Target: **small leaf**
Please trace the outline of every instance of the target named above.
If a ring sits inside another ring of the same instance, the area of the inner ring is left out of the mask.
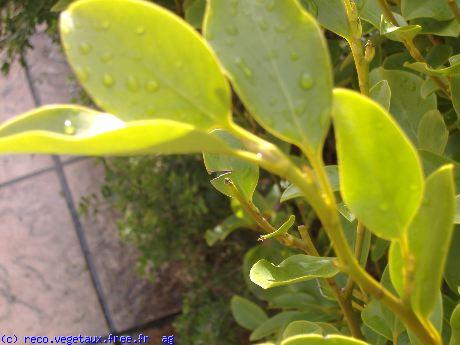
[[[407,25],[402,19],[403,25],[399,26],[395,26],[390,22],[386,20],[384,16],[381,17],[380,30],[381,34],[385,36],[391,40],[396,41],[403,42],[407,40],[411,40],[418,34],[419,34],[422,29],[422,27],[418,25]],[[399,17],[397,14],[393,14],[398,18]]]
[[[277,286],[287,285],[320,277],[327,278],[336,275],[339,271],[334,264],[335,258],[329,257],[316,257],[300,254],[291,256],[277,265],[271,263],[264,259],[260,260],[251,268],[250,277],[251,281],[265,289]]]
[[[367,343],[357,339],[352,338],[339,335],[329,335],[325,337],[318,335],[297,335],[284,340],[281,343],[281,345],[342,345],[366,345]]]
[[[418,146],[420,149],[429,151],[437,154],[442,155],[447,144],[449,132],[442,116],[438,110],[432,110],[424,114],[418,126],[417,134],[418,140]]]
[[[284,326],[293,321],[297,320],[301,320],[305,318],[305,313],[300,312],[296,311],[284,311],[270,318],[257,327],[250,335],[250,341],[254,341],[259,340],[277,332],[283,328]]]
[[[370,97],[388,111],[390,110],[391,90],[387,80],[381,80],[370,89],[369,94],[370,92]]]
[[[376,103],[355,92],[341,89],[335,89],[334,94],[335,99],[333,115],[337,144],[341,190],[344,201],[349,208],[366,227],[380,237],[387,239],[399,238],[415,213],[420,203],[423,189],[423,176],[421,166],[416,151],[402,132],[386,111]]]
[[[344,4],[342,0],[311,0],[314,4],[315,13],[310,12],[314,16],[316,16],[316,18],[322,26],[331,31],[342,37],[346,38],[350,36],[350,31],[348,19],[346,11]]]
[[[460,75],[460,62],[457,63],[449,67],[439,68],[435,69],[430,67],[427,63],[421,62],[417,62],[411,63],[405,62],[404,66],[413,70],[424,74],[430,76],[443,77],[456,75]]]
[[[206,168],[209,174],[214,173],[218,173],[217,177],[211,180],[211,184],[222,193],[230,197],[235,197],[233,189],[229,187],[227,183],[225,183],[225,179],[229,178],[249,202],[252,198],[258,182],[259,174],[259,169],[257,165],[229,155],[206,153],[203,155]],[[223,130],[216,130],[211,132],[234,149],[242,149],[244,148],[243,144],[229,133]]]
[[[460,166],[457,162],[446,157],[438,155],[428,151],[420,150],[419,153],[422,159],[425,175],[429,175],[444,165],[451,164],[454,166],[454,177],[456,188],[456,190],[460,190]]]
[[[156,118],[160,118],[185,122],[206,130],[210,130],[219,126],[226,127],[230,121],[230,88],[213,53],[199,34],[185,22],[164,8],[146,1],[128,0],[118,0],[115,5],[110,1],[100,0],[77,1],[61,14],[60,28],[64,49],[70,63],[83,86],[101,108],[126,120]]]
[[[208,245],[211,246],[220,241],[222,241],[234,231],[240,228],[249,227],[248,222],[244,219],[239,218],[234,215],[230,215],[232,216],[227,217],[223,222],[212,229],[208,229],[205,234],[205,238]]]
[[[284,339],[297,335],[306,334],[322,334],[322,328],[316,324],[317,323],[301,320],[297,320],[299,321],[294,321],[287,325],[283,332],[282,337]]]
[[[359,15],[361,19],[366,21],[371,24],[376,28],[379,29],[380,27],[381,18],[382,14],[381,8],[378,2],[378,0],[366,0],[361,2],[362,5],[360,9],[358,4],[359,11]]]
[[[327,46],[321,30],[314,19],[295,1],[282,1],[278,0],[263,2],[250,0],[230,1],[210,0],[204,26],[205,35],[219,57],[237,93],[254,118],[270,133],[313,154],[321,151],[330,123],[330,111],[332,103],[332,78],[330,62]]]
[[[371,302],[367,304],[363,311],[361,313],[361,317],[364,323],[370,328],[379,334],[383,336],[389,340],[393,340],[393,335],[392,331],[388,326],[384,318],[383,317],[380,303],[376,300],[372,300]]]
[[[206,0],[185,0],[183,6],[185,17],[188,23],[189,23],[197,29],[201,29],[202,24],[204,16],[206,5]]]
[[[67,105],[69,106],[48,106],[39,108],[6,122],[0,126],[0,153],[32,153],[71,154],[99,156],[104,155],[122,155],[158,153],[170,154],[179,153],[193,153],[211,150],[215,152],[230,153],[230,148],[218,138],[188,124],[167,120],[146,120],[126,122],[113,115],[99,112],[83,107]]]
[[[413,255],[415,271],[412,285],[413,289],[410,294],[412,307],[419,316],[426,318],[430,315],[434,307],[438,292],[441,286],[442,278],[453,231],[453,221],[455,209],[453,175],[453,167],[448,165],[441,168],[427,178],[425,192],[422,204],[415,217],[408,228],[408,250]],[[390,259],[390,271],[393,283],[400,294],[404,291],[402,266],[403,268],[402,253],[397,242],[391,244]],[[428,242],[430,250],[426,250]]]
[[[460,304],[457,304],[452,314],[450,319],[451,333],[451,338],[449,344],[450,345],[456,345],[460,344]]]
[[[453,14],[449,9],[447,1],[418,0],[402,0],[401,5],[401,10],[404,17],[407,20],[418,18],[431,18],[435,19],[439,21],[448,20],[452,18]]]
[[[370,75],[371,84],[376,83],[381,80],[387,80],[391,90],[390,113],[404,130],[414,144],[417,143],[417,131],[420,120],[425,113],[431,110],[437,109],[437,103],[435,93],[422,99],[421,90],[424,80],[413,73],[402,71],[379,68],[373,70]]]
[[[231,300],[230,307],[234,318],[237,323],[242,327],[249,330],[253,330],[255,329],[268,319],[268,317],[264,310],[254,303],[238,295],[234,295]]]

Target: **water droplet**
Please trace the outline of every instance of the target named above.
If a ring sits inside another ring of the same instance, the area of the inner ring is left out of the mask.
[[[300,83],[302,88],[306,89],[310,89],[313,85],[313,80],[309,73],[305,73],[301,76]]]
[[[64,133],[70,135],[72,135],[76,133],[76,129],[75,127],[70,120],[65,120],[64,125]]]
[[[148,81],[145,87],[147,91],[152,93],[157,91],[159,87],[159,83],[153,80],[149,80],[151,81]]]
[[[85,55],[89,54],[91,52],[92,48],[92,47],[89,43],[85,42],[84,42],[79,45],[80,52]]]
[[[136,77],[132,76],[129,76],[127,80],[127,86],[129,90],[134,92],[139,90],[139,83]]]
[[[226,28],[227,35],[228,34],[232,36],[234,36],[238,34],[238,28],[235,26],[230,26]]]
[[[382,202],[379,206],[380,211],[384,212],[388,211],[389,206],[387,205],[389,204],[383,203]]]
[[[139,35],[143,35],[145,32],[145,28],[142,26],[140,26],[136,28],[136,33]]]
[[[107,87],[111,87],[115,84],[115,80],[112,75],[108,74],[105,74],[103,78],[103,84]]]
[[[84,82],[88,80],[89,76],[88,70],[84,67],[77,67],[75,71],[78,78],[81,82]]]
[[[299,55],[295,52],[292,52],[290,56],[290,57],[292,61],[296,61],[299,59]]]
[[[240,68],[247,77],[251,77],[253,73],[252,72],[252,71],[243,59],[238,57],[235,60],[236,65]]]
[[[103,54],[100,59],[102,63],[107,63],[112,60],[113,56],[111,53],[107,52],[108,53]]]

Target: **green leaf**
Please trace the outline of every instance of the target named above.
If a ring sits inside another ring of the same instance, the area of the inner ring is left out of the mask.
[[[330,112],[332,101],[332,78],[330,62],[326,43],[320,28],[312,17],[294,0],[282,1],[278,0],[263,2],[250,0],[230,1],[210,0],[204,27],[205,35],[221,60],[236,91],[249,111],[264,128],[274,135],[311,153],[320,152],[330,125]]]
[[[460,164],[453,160],[449,159],[444,156],[437,155],[431,152],[420,150],[419,153],[423,163],[425,175],[429,175],[444,165],[449,164],[454,165],[454,175],[456,190],[460,190]]]
[[[72,2],[77,1],[75,0],[60,0],[56,2],[51,9],[51,11],[56,12],[60,12],[66,9]]]
[[[60,28],[63,45],[69,61],[86,91],[91,95],[98,106],[126,120],[143,119],[155,117],[185,122],[206,130],[218,127],[226,127],[231,120],[230,109],[231,99],[229,86],[213,53],[198,33],[190,26],[178,17],[160,6],[145,1],[131,0],[89,0],[75,2],[61,15]]]
[[[460,262],[460,227],[456,225],[453,235],[445,269],[444,277],[448,285],[452,291],[457,292],[458,287],[460,287],[460,271],[458,267],[458,263]]]
[[[127,122],[111,114],[101,113],[87,108],[69,105],[61,106],[57,105],[38,108],[4,123],[0,127],[0,153],[41,153],[90,155],[94,156],[109,155],[122,155],[160,153],[168,154],[181,153],[192,153],[206,151],[229,153],[230,149],[222,140],[191,125],[169,120],[142,120]]]
[[[455,19],[447,21],[442,21],[434,20],[430,18],[421,18],[410,21],[411,23],[416,24],[421,26],[422,28],[421,34],[432,34],[440,36],[452,37],[457,38],[460,33],[460,25],[459,20]]]
[[[442,116],[438,110],[431,110],[424,114],[422,118],[419,123],[417,132],[418,142],[418,146],[420,149],[429,151],[437,154],[442,155],[447,144],[449,132]]]
[[[435,68],[437,68],[445,64],[453,53],[453,47],[447,44],[440,44],[432,47],[428,52],[426,56],[426,59],[429,65]]]
[[[460,62],[459,62],[448,67],[440,68],[435,69],[431,67],[426,63],[422,62],[416,62],[412,63],[406,62],[404,66],[418,72],[422,73],[426,75],[439,77],[456,75],[460,74]]]
[[[421,98],[421,88],[424,80],[412,73],[398,70],[388,70],[381,68],[373,70],[370,75],[371,85],[381,80],[387,80],[389,84],[392,93],[390,109],[390,114],[394,117],[405,132],[415,144],[417,141],[417,133],[418,125],[423,115],[427,112],[431,110],[437,109],[436,95],[433,94],[425,98]]]
[[[283,285],[287,285],[320,277],[324,278],[328,278],[336,275],[339,271],[334,264],[336,258],[330,257],[317,257],[300,254],[291,256],[283,261],[278,265],[273,264],[264,259],[260,260],[251,268],[250,275],[251,281],[265,289]]]
[[[431,18],[435,19],[439,21],[448,20],[453,18],[453,14],[449,8],[447,1],[419,0],[401,0],[401,10],[403,15],[406,20],[409,20],[417,18]]]
[[[296,335],[305,334],[322,334],[322,328],[315,323],[313,322],[302,320],[297,320],[299,321],[294,321],[287,325],[283,332],[282,338],[285,339]]]
[[[359,9],[359,15],[361,19],[366,21],[371,24],[376,28],[379,29],[380,27],[381,18],[382,14],[381,8],[378,2],[378,0],[363,0],[365,1],[361,1],[362,5]]]
[[[453,106],[459,118],[460,118],[460,76],[456,76],[451,78],[450,79],[450,86]]]
[[[355,92],[337,88],[334,92],[334,108],[333,117],[336,136],[342,197],[344,201],[349,208],[363,223],[370,231],[385,239],[396,239],[400,237],[414,215],[421,201],[423,186],[423,175],[419,159],[413,146],[387,112],[375,102]]]
[[[194,28],[201,29],[202,24],[204,16],[206,5],[206,0],[185,0],[183,6],[185,17],[188,23],[190,23]]]
[[[450,345],[456,345],[460,344],[460,304],[458,304],[455,308],[452,314],[450,319],[451,333],[451,338],[449,344]]]
[[[242,327],[249,330],[253,330],[255,329],[268,319],[268,317],[264,310],[254,303],[238,295],[234,295],[231,300],[230,305],[231,310],[234,318],[237,323]]]
[[[300,312],[296,311],[284,311],[270,318],[263,323],[259,326],[251,333],[250,337],[250,341],[256,341],[275,333],[282,329],[286,325],[291,322],[297,320],[301,320],[305,318],[305,313]]]
[[[310,12],[314,17],[315,15],[319,23],[327,29],[345,38],[350,36],[350,31],[348,19],[346,11],[344,4],[342,0],[311,0],[314,4],[315,13]]]
[[[435,304],[434,309],[429,318],[435,329],[442,335],[443,319],[443,305],[442,294],[440,291],[436,291],[434,296]],[[415,334],[408,330],[407,332],[409,336],[410,342],[411,345],[426,345],[420,341]]]
[[[403,42],[407,40],[411,40],[418,34],[419,34],[422,29],[422,27],[418,25],[408,25],[403,21],[403,25],[399,26],[395,26],[390,22],[386,20],[384,16],[381,17],[380,30],[381,34],[385,36],[391,40],[396,41]],[[398,14],[393,15],[398,18]]]
[[[369,93],[370,93],[370,97],[388,111],[390,110],[391,90],[387,80],[382,80],[378,82],[372,87],[371,86]]]
[[[456,209],[454,222],[457,224],[460,224],[460,195],[457,195],[456,198]]]
[[[281,343],[281,345],[342,345],[364,345],[368,344],[362,341],[352,338],[339,335],[329,335],[325,337],[318,335],[297,335],[284,340]]]
[[[259,169],[257,165],[243,160],[230,155],[215,154],[209,153],[204,153],[203,155],[206,168],[209,174],[214,173],[218,173],[217,177],[211,180],[211,184],[222,193],[230,197],[235,197],[234,190],[224,181],[228,178],[231,179],[234,184],[245,197],[248,200],[252,200],[253,195],[258,182],[259,174]],[[244,149],[243,144],[229,133],[223,130],[216,130],[211,132],[234,149]]]
[[[228,236],[236,230],[240,228],[248,227],[250,224],[244,219],[239,218],[234,215],[230,215],[230,216],[226,218],[223,222],[212,229],[208,229],[205,234],[205,238],[208,245],[211,246],[220,241],[223,241]]]
[[[372,300],[371,302],[367,304],[363,311],[361,313],[361,317],[363,321],[366,325],[377,333],[383,336],[389,340],[393,340],[393,334],[391,328],[387,324],[384,318],[383,319],[382,311],[380,303],[376,300]]]
[[[418,212],[409,226],[407,235],[408,249],[413,258],[415,270],[412,284],[413,288],[410,295],[412,307],[419,316],[426,318],[432,313],[437,297],[437,293],[440,289],[445,265],[451,240],[453,228],[453,221],[455,209],[453,174],[453,166],[448,165],[439,169],[427,178],[423,201]],[[393,283],[400,295],[404,292],[403,275],[404,264],[402,252],[398,243],[394,242],[391,246],[390,255],[390,272]],[[426,250],[428,242],[430,250]]]

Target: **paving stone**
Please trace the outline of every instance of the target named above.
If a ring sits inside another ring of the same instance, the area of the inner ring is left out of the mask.
[[[2,240],[0,244],[0,328],[3,334],[15,333],[19,336],[33,335],[42,336],[76,335],[80,334],[91,335],[105,335],[108,331],[92,284],[66,204],[61,194],[56,172],[52,171],[29,179],[0,188],[0,232]]]
[[[120,243],[118,232],[115,222],[117,215],[108,203],[100,202],[97,208],[97,213],[82,217],[82,221],[99,276],[101,277],[104,293],[118,332],[128,330],[170,314],[180,311],[181,294],[182,290],[179,283],[173,279],[165,272],[161,274],[157,283],[152,283],[138,276],[135,271],[137,253],[134,247]],[[93,194],[98,195],[99,200],[103,200],[99,194],[104,174],[101,165],[96,166],[93,160],[86,160],[66,165],[65,171],[75,201],[77,204],[81,197]]]
[[[17,62],[12,64],[10,72],[7,77],[0,75],[0,123],[17,115],[34,108],[34,103],[29,90],[25,74],[20,64]],[[37,155],[0,155],[0,184],[15,178],[52,166],[52,161],[49,156]]]

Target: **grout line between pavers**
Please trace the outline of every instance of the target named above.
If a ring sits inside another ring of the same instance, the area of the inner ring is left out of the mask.
[[[72,220],[79,242],[82,251],[85,259],[96,294],[105,319],[105,321],[110,333],[117,333],[103,290],[101,282],[85,235],[84,230],[76,209],[73,198],[63,166],[63,164],[58,156],[52,155],[54,167],[51,169],[56,171],[68,209],[71,215]],[[24,64],[23,68],[26,76],[27,83],[36,107],[42,106],[42,103],[32,78],[27,60],[23,57]]]

